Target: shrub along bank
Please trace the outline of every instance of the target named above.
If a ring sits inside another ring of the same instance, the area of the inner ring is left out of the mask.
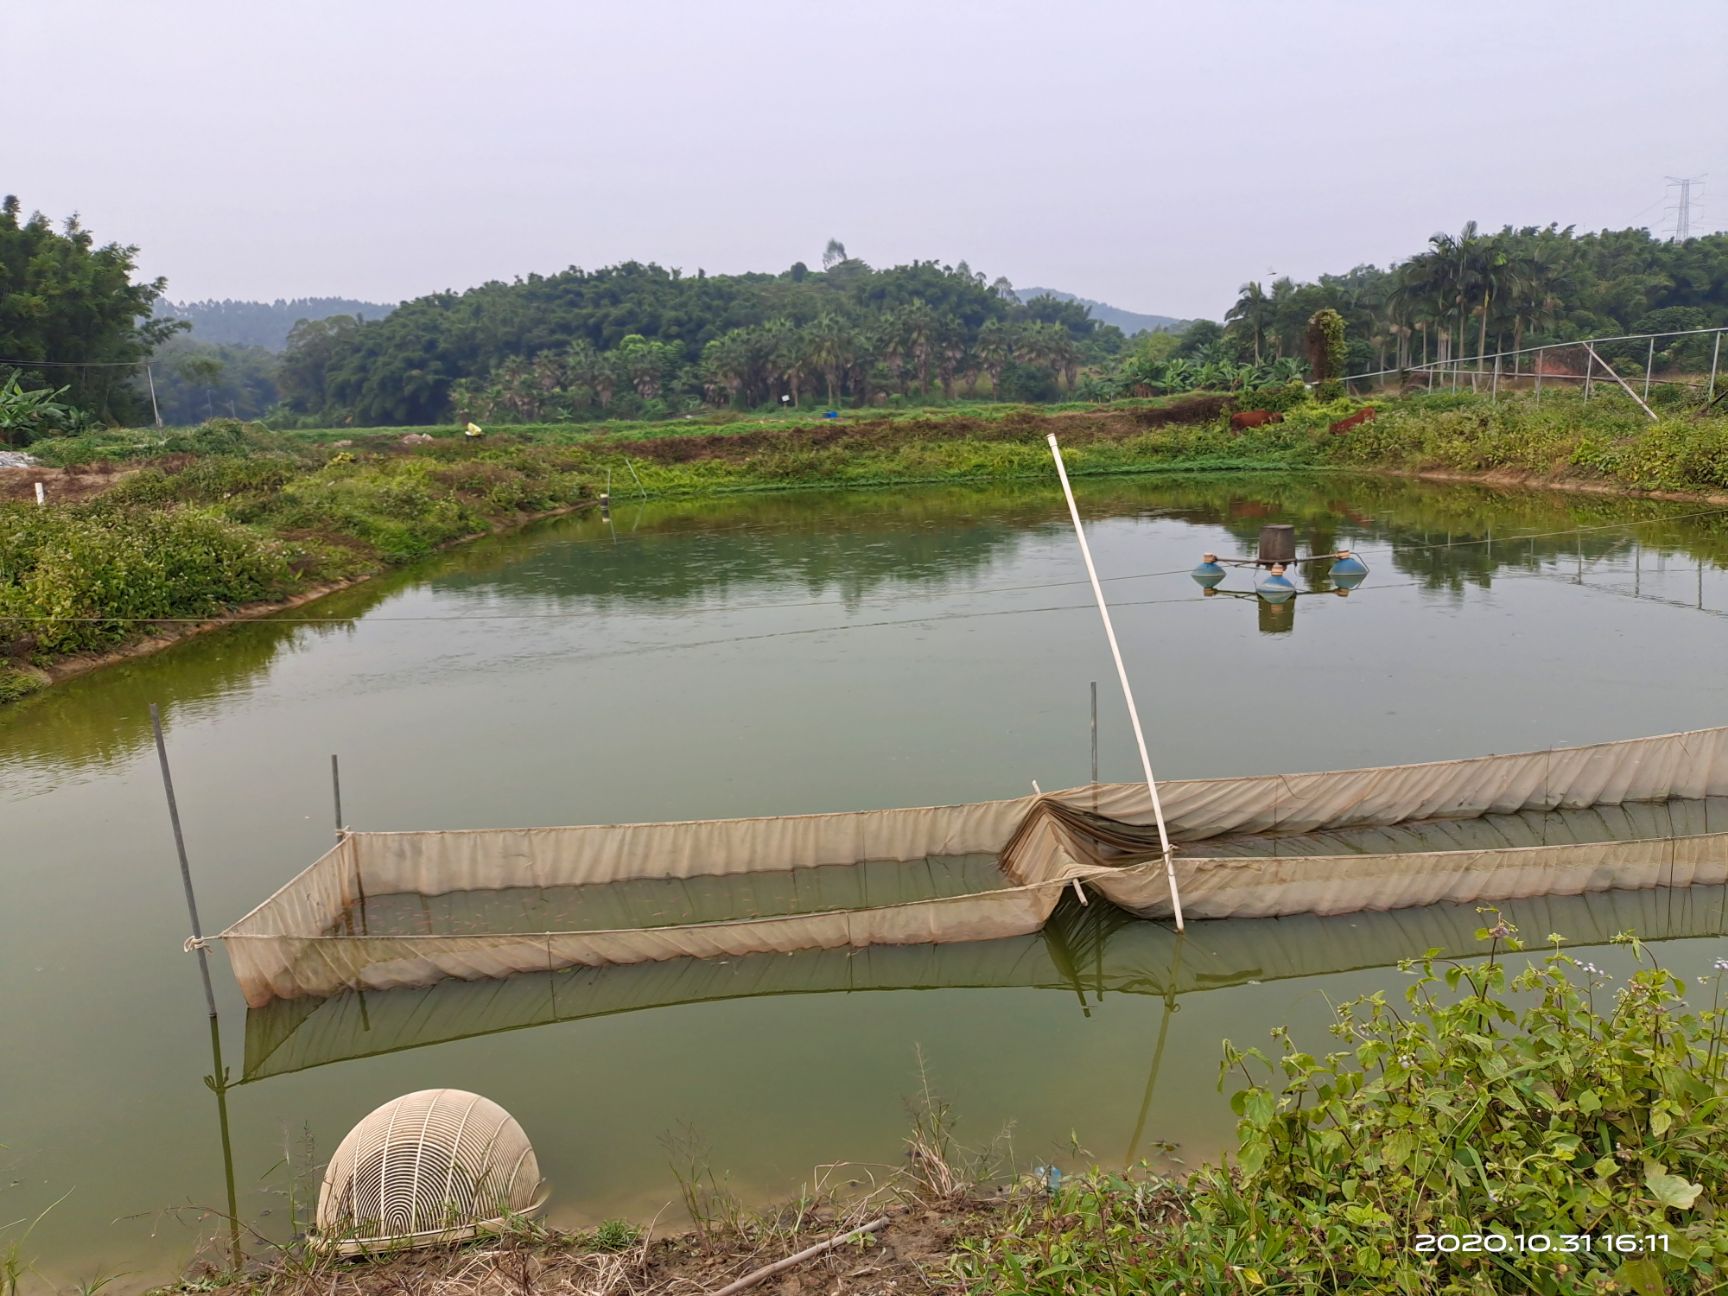
[[[114,482],[89,500],[38,509],[21,493],[0,508],[0,701],[21,695],[46,681],[44,671],[70,655],[113,650],[171,618],[197,619],[372,574],[470,536],[594,501],[604,489],[668,498],[747,490],[867,486],[1048,476],[1047,432],[1058,433],[1072,474],[1298,469],[1504,474],[1633,489],[1703,493],[1728,491],[1728,417],[1672,413],[1653,424],[1623,396],[1525,395],[1492,401],[1465,393],[1422,395],[1377,404],[1377,417],[1336,435],[1330,425],[1362,408],[1346,399],[1319,405],[1279,392],[1284,420],[1237,432],[1229,427],[1230,397],[1208,395],[1090,407],[977,406],[888,417],[796,418],[578,428],[509,428],[472,443],[453,430],[411,445],[395,434],[362,437],[270,430],[225,419],[164,438],[129,430],[42,442],[34,451],[49,467],[51,501],[96,475]]]

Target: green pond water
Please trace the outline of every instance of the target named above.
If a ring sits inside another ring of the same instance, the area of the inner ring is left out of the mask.
[[[0,1226],[48,1210],[22,1248],[54,1282],[124,1271],[123,1288],[171,1275],[212,1232],[225,1194],[208,1028],[149,731],[147,705],[162,706],[201,911],[210,930],[238,918],[331,842],[329,753],[341,753],[345,819],[363,829],[454,828],[779,814],[960,802],[1085,783],[1090,769],[1088,682],[1099,681],[1102,777],[1131,780],[1139,765],[1061,498],[1046,484],[798,495],[616,509],[491,540],[298,611],[310,619],[241,625],[71,682],[0,716]],[[1186,939],[1098,906],[1063,908],[1047,933],[1010,942],[649,965],[273,1006],[248,1018],[219,951],[213,958],[222,1031],[240,1213],[266,1236],[287,1235],[289,1163],[320,1162],[366,1111],[410,1089],[450,1086],[485,1092],[518,1116],[536,1145],[560,1225],[657,1214],[678,1197],[666,1143],[696,1137],[735,1193],[757,1203],[795,1192],[821,1163],[894,1164],[920,1068],[958,1116],[961,1141],[986,1142],[1007,1125],[1022,1164],[1215,1154],[1233,1126],[1216,1081],[1220,1039],[1259,1043],[1276,1024],[1323,1045],[1329,1001],[1401,984],[1396,959],[1436,944],[1467,951],[1479,916],[1455,909],[1193,926]],[[1225,477],[1083,481],[1080,498],[1161,777],[1210,776],[1418,761],[1582,743],[1728,723],[1728,516],[1691,506],[1362,480]],[[1626,926],[1663,939],[1662,957],[1690,978],[1721,956],[1725,895],[1721,889],[1618,894],[1508,906],[1526,931],[1596,944]],[[1372,568],[1360,591],[1299,597],[1281,609],[1200,593],[1185,574],[1202,552],[1247,553],[1262,524],[1294,522],[1302,551],[1356,547]],[[470,918],[532,924],[541,897],[502,896]],[[1594,961],[1624,973],[1620,950],[1592,951]],[[1721,805],[1678,810],[1713,822]]]

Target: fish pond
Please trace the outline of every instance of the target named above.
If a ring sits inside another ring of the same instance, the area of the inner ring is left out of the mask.
[[[1139,762],[1064,507],[1052,484],[1027,484],[624,505],[487,540],[271,620],[239,625],[76,679],[0,713],[0,1219],[0,1238],[60,1285],[118,1273],[124,1289],[172,1276],[220,1226],[227,1190],[209,1030],[150,733],[148,705],[161,705],[202,919],[214,931],[262,900],[331,844],[330,753],[341,754],[345,821],[360,829],[428,829],[769,815],[965,802],[1082,784],[1091,776],[1090,683],[1098,681],[1100,776],[1131,781]],[[1260,1045],[1277,1025],[1322,1048],[1332,1002],[1405,983],[1397,960],[1435,946],[1468,953],[1480,915],[1455,908],[1193,925],[1186,939],[1099,905],[1067,905],[1042,934],[1010,941],[673,962],[279,1003],[248,1015],[219,952],[213,953],[236,1206],[248,1229],[283,1240],[317,1188],[316,1168],[356,1120],[391,1097],[430,1086],[474,1089],[504,1104],[535,1141],[557,1224],[678,1217],[678,1173],[700,1165],[747,1204],[788,1197],[833,1162],[851,1179],[899,1161],[910,1099],[927,1087],[951,1107],[961,1143],[1003,1142],[1020,1165],[1195,1161],[1229,1145],[1234,1120],[1217,1085],[1221,1039]],[[1728,514],[1695,505],[1352,478],[1222,476],[1086,480],[1077,489],[1160,777],[1200,777],[1413,762],[1608,740],[1728,723]],[[1702,976],[1724,951],[1721,887],[1518,902],[1506,912],[1536,942],[1557,931],[1619,975],[1631,964],[1611,934],[1636,929],[1680,975]],[[1293,523],[1302,552],[1357,549],[1371,575],[1346,597],[1318,585],[1281,607],[1199,590],[1187,575],[1203,551],[1243,555],[1271,522]],[[542,896],[501,896],[484,922],[539,926]]]

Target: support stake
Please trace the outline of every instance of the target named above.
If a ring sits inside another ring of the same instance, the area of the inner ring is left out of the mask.
[[[202,934],[182,831],[161,724],[158,705],[151,703],[149,711],[179,863],[194,941],[202,942]],[[215,1019],[217,1014],[206,951],[200,942],[196,947],[210,1019]]]
[[[1091,751],[1091,782],[1095,787],[1099,781],[1097,681],[1091,681],[1090,687]]]
[[[1168,832],[1139,717],[1106,602],[1104,598],[1056,436],[1051,432],[1047,438],[1059,476],[1125,699],[1151,799],[1172,902],[1176,931],[1184,931],[1184,922]]]
[[[343,820],[338,755],[332,752],[331,765],[334,811],[334,823],[336,839],[339,843],[346,837],[346,831]]]

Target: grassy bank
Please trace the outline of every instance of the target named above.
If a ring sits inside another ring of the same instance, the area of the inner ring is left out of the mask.
[[[180,626],[374,574],[472,536],[592,502],[608,487],[616,496],[693,497],[735,491],[1047,478],[1051,471],[1044,434],[1056,432],[1074,475],[1160,471],[1325,470],[1437,472],[1699,495],[1728,491],[1728,418],[1677,412],[1653,424],[1624,397],[1549,394],[1540,403],[1527,394],[1494,402],[1465,394],[1422,395],[1379,404],[1377,418],[1336,436],[1328,425],[1359,408],[1350,402],[1294,405],[1281,423],[1233,432],[1224,397],[1189,397],[1094,407],[961,406],[938,411],[667,423],[499,429],[476,443],[447,428],[411,445],[399,431],[274,431],[225,421],[170,435],[117,430],[38,444],[45,470],[0,476],[0,603],[0,702],[39,688],[81,655],[102,654]],[[28,503],[34,479],[45,479],[51,509]]]
[[[872,1294],[943,1291],[958,1296],[1143,1296],[1156,1293],[1337,1293],[1471,1296],[1713,1293],[1728,1284],[1728,1143],[1718,1114],[1728,1102],[1728,1016],[1722,1008],[1723,969],[1688,985],[1627,935],[1638,969],[1619,981],[1563,953],[1556,935],[1545,955],[1524,954],[1517,931],[1489,909],[1478,958],[1415,960],[1402,997],[1376,992],[1335,1008],[1333,1052],[1310,1054],[1282,1028],[1273,1029],[1273,1058],[1224,1042],[1220,1080],[1240,1118],[1234,1155],[1175,1179],[1139,1169],[1070,1175],[1021,1164],[1001,1138],[985,1150],[959,1146],[948,1108],[926,1090],[908,1105],[913,1125],[898,1167],[826,1166],[790,1203],[748,1212],[701,1160],[674,1162],[692,1230],[656,1238],[651,1228],[614,1220],[587,1234],[557,1234],[525,1222],[478,1244],[353,1263],[317,1257],[295,1244],[263,1247],[236,1269],[224,1254],[161,1296],[434,1296],[658,1296],[719,1289],[811,1246],[881,1220],[870,1232],[764,1279],[753,1292]],[[1493,1239],[1473,1245],[1424,1242],[1424,1238]]]

